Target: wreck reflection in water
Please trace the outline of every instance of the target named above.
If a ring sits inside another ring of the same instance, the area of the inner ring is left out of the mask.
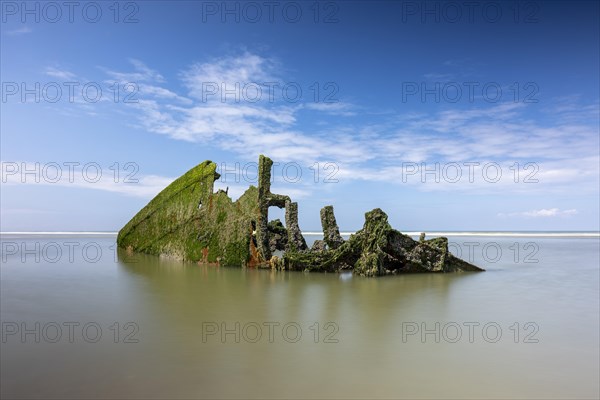
[[[487,268],[487,273],[419,274],[366,278],[347,275],[277,271],[206,266],[120,252],[117,264],[108,259],[105,265],[68,270],[77,277],[67,282],[45,277],[17,288],[19,270],[3,269],[3,319],[35,319],[47,314],[60,321],[136,321],[139,343],[76,343],[2,345],[3,396],[81,398],[115,397],[158,398],[492,398],[597,398],[598,352],[598,240],[545,239],[540,242],[539,263],[524,265],[507,258],[491,265],[480,259],[474,261]],[[29,299],[39,296],[36,311],[24,308],[21,296],[29,289]],[[498,242],[505,250],[516,241],[508,239]],[[41,275],[57,272],[34,266]],[[56,297],[42,295],[52,288]],[[474,330],[471,344],[469,326]],[[17,317],[27,311],[33,315]]]

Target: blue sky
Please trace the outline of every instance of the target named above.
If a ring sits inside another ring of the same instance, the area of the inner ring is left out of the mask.
[[[71,11],[60,3],[2,2],[1,81],[2,231],[117,230],[170,181],[208,158],[228,172],[219,186],[237,198],[253,181],[258,154],[266,154],[275,161],[273,192],[289,194],[299,202],[300,226],[305,231],[320,231],[319,209],[332,203],[342,231],[361,228],[364,212],[379,206],[387,212],[394,227],[404,230],[599,230],[599,2],[414,2],[410,1],[268,2],[137,1],[129,2],[78,2]]]

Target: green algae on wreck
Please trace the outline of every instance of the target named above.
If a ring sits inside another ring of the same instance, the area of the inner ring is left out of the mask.
[[[252,232],[251,220],[258,207],[256,187],[251,187],[234,203],[223,190],[213,194],[214,181],[220,177],[216,170],[216,164],[210,161],[205,161],[190,170],[172,183],[155,197],[122,228],[117,237],[118,246],[140,252],[171,257],[182,260],[212,262],[222,262],[228,265],[244,265],[250,258],[250,239]]]
[[[391,228],[384,212],[378,208],[366,213],[364,226],[346,241],[340,236],[332,205],[320,210],[324,239],[316,241],[309,250],[298,224],[298,205],[287,196],[271,193],[271,160],[261,154],[258,167],[258,187],[252,186],[235,202],[222,189],[214,193],[214,182],[220,178],[214,162],[206,161],[191,169],[164,189],[130,220],[120,231],[117,238],[118,246],[129,250],[185,260],[234,266],[265,267],[281,269],[335,272],[350,270],[357,274],[371,276],[408,272],[438,272],[483,271],[482,269],[452,255],[448,250],[448,239],[443,237],[426,240],[423,233],[418,241]],[[285,226],[279,220],[268,221],[268,207],[285,208]],[[282,258],[271,255],[277,250],[284,251]]]

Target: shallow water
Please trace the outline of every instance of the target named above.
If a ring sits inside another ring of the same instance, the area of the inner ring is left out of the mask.
[[[451,237],[451,251],[487,269],[484,273],[402,275],[368,279],[348,275],[287,272],[204,266],[161,259],[153,256],[117,254],[112,237],[3,236],[0,305],[2,324],[1,363],[2,397],[41,398],[508,398],[599,398],[599,274],[600,254],[598,238],[566,238]]]

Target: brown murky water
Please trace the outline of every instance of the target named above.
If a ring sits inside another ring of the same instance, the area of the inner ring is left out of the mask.
[[[115,254],[114,238],[82,237],[2,237],[1,302],[2,331],[1,364],[2,398],[45,398],[599,398],[599,239],[456,238],[454,250],[469,258],[468,249],[473,248],[473,261],[489,270],[485,273],[395,276],[376,279],[357,278],[350,275],[292,273],[205,266],[175,262],[148,256]]]

